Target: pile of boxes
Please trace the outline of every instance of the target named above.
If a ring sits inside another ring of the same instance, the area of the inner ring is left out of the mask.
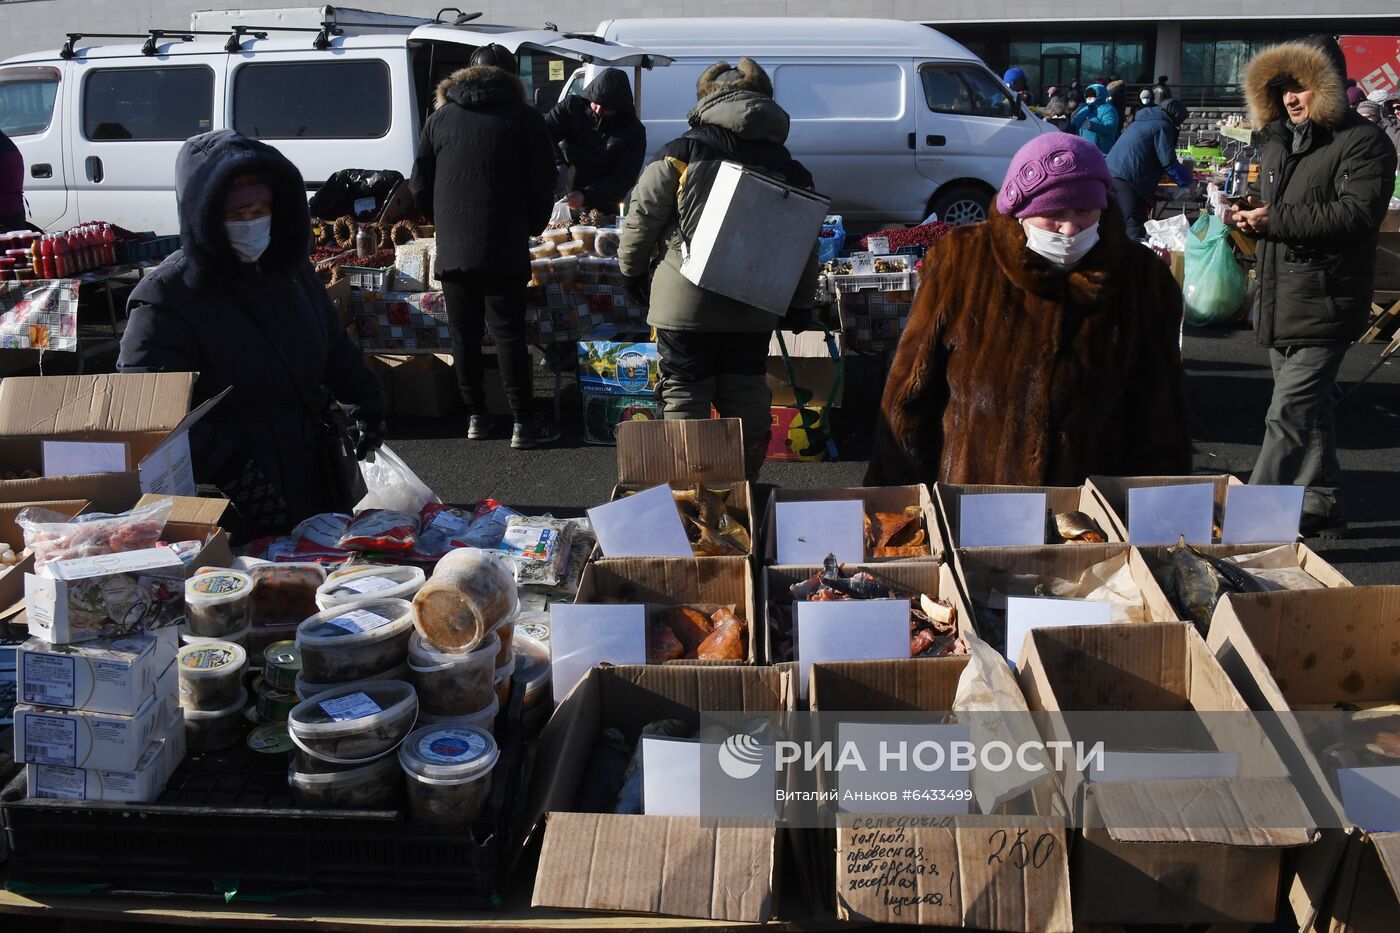
[[[583,409],[584,439],[590,444],[615,444],[617,424],[628,421],[648,421],[661,419],[661,407],[657,394],[660,377],[660,361],[656,343],[648,342],[636,335],[630,339],[616,327],[598,329],[591,339],[578,342],[578,377]]]

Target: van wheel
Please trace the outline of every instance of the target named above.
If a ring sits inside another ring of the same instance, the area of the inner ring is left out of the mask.
[[[937,213],[940,221],[956,226],[978,223],[988,219],[988,210],[991,200],[991,194],[984,190],[970,185],[958,185],[949,188],[941,189],[930,202],[928,206],[928,213]]]

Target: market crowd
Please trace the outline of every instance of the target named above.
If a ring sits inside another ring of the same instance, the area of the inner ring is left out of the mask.
[[[1141,242],[1160,177],[1193,183],[1174,155],[1188,111],[1162,78],[1128,105],[1123,81],[1051,89],[1044,116],[1066,131],[1041,134],[1016,154],[984,223],[958,228],[928,250],[915,303],[885,384],[868,483],[957,483],[1076,485],[1089,474],[1172,475],[1191,471],[1191,441],[1179,340],[1183,296],[1167,265]],[[424,125],[410,183],[419,211],[433,222],[468,439],[491,437],[499,427],[485,405],[481,343],[489,325],[510,410],[512,447],[531,448],[557,441],[560,429],[537,413],[525,336],[526,244],[559,211],[626,206],[618,259],[630,294],[648,306],[661,360],[660,396],[666,418],[707,418],[711,408],[743,422],[747,473],[758,478],[772,423],[765,362],[773,327],[800,329],[811,320],[816,297],[817,250],[805,259],[788,314],[781,319],[693,284],[680,271],[683,246],[702,212],[720,162],[737,162],[799,188],[813,188],[813,177],[785,148],[790,123],[760,62],[716,63],[701,75],[687,131],[646,157],[648,141],[625,73],[606,69],[582,92],[541,115],[528,103],[513,55],[488,45],[437,87],[434,111]],[[313,513],[349,508],[347,470],[381,444],[385,431],[385,398],[307,262],[310,225],[302,177],[275,148],[225,129],[188,140],[176,164],[182,247],[133,291],[119,362],[121,371],[198,371],[200,399],[232,391],[191,433],[196,477],[233,501],[241,537],[284,528]],[[1395,184],[1400,100],[1357,98],[1334,40],[1317,38],[1267,48],[1251,62],[1244,77],[1259,148],[1259,184],[1222,218],[1257,243],[1256,331],[1274,369],[1275,389],[1252,482],[1306,485],[1304,532],[1336,531],[1344,522],[1330,398],[1342,357],[1367,320],[1377,231]],[[1005,82],[1020,101],[1033,102],[1024,72],[1013,68]]]

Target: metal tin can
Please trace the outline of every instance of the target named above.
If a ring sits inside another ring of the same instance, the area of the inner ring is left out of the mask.
[[[269,686],[288,691],[294,691],[297,674],[301,672],[301,656],[295,641],[287,640],[271,644],[264,651],[263,678]]]

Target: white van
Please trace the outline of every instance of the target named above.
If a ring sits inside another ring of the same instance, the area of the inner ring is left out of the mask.
[[[1027,140],[1054,128],[1018,105],[1001,81],[971,51],[936,30],[896,19],[774,18],[618,19],[601,22],[595,33],[601,38],[655,51],[674,62],[648,76],[640,107],[651,151],[685,132],[698,77],[713,62],[751,56],[771,75],[777,100],[793,118],[787,148],[813,173],[818,190],[832,199],[832,211],[865,226],[887,222],[917,223],[931,212],[952,223],[985,220],[987,206],[999,188],[1012,156]],[[605,63],[586,64],[565,89],[577,94]]]
[[[192,30],[154,31],[144,43],[104,45],[105,36],[77,36],[60,50],[19,56],[0,63],[0,126],[23,154],[29,219],[43,229],[62,229],[81,222],[104,220],[138,231],[179,232],[174,189],[176,155],[186,138],[227,126],[275,145],[297,165],[312,191],[337,169],[392,169],[410,175],[422,121],[430,111],[437,81],[466,64],[476,47],[495,42],[518,54],[527,90],[541,92],[541,103],[553,103],[568,73],[586,62],[629,68],[639,81],[642,69],[667,61],[612,43],[550,31],[478,24],[469,16],[448,22],[339,9],[311,8],[195,13]]]

